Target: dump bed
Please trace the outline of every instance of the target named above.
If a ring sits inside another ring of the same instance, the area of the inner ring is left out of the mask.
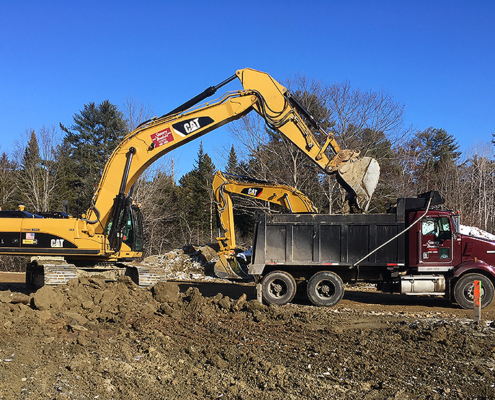
[[[385,214],[353,215],[291,214],[269,214],[259,213],[256,217],[256,225],[254,234],[253,253],[249,273],[254,275],[263,274],[266,265],[271,269],[286,267],[304,269],[343,269],[351,271],[350,266],[405,229],[404,219],[396,213]],[[368,257],[359,264],[361,271],[359,275],[364,278],[367,270],[373,275],[390,265],[405,265],[405,235],[402,235]]]

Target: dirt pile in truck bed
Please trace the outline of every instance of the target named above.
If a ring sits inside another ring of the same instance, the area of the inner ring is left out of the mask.
[[[45,287],[32,294],[0,291],[0,397],[10,399],[105,399],[126,398],[271,399],[275,398],[354,399],[433,399],[450,398],[473,399],[492,398],[495,394],[495,325],[489,322],[477,325],[455,317],[443,309],[377,306],[355,307],[347,300],[342,301],[345,306],[327,310],[306,305],[265,306],[254,300],[253,286],[230,285],[230,297],[221,294],[204,296],[206,286],[167,282],[150,289],[140,289],[126,278],[110,284],[98,279],[79,278],[62,287]]]

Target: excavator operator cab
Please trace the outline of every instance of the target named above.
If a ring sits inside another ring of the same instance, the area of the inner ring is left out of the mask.
[[[142,217],[142,213],[137,205],[132,205],[130,213],[129,211],[129,216],[123,231],[123,242],[130,247],[132,251],[139,252],[143,250],[143,238]]]
[[[123,242],[130,247],[131,251],[140,252],[143,250],[143,231],[142,214],[138,205],[132,204],[127,211],[121,211],[119,219],[119,228],[115,230],[116,234],[113,242],[115,251],[119,251]],[[110,221],[106,230],[107,236],[111,234],[113,226],[113,221]]]

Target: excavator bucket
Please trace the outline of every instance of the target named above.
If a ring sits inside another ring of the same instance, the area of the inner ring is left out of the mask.
[[[214,271],[215,275],[219,278],[226,279],[245,279],[249,277],[249,276],[243,269],[235,257],[228,257],[224,254],[220,253],[219,256],[219,261],[217,261],[214,267]]]
[[[376,188],[380,174],[380,168],[378,162],[374,159],[370,157],[363,157],[358,160],[346,162],[341,165],[338,170],[338,178],[344,185],[349,187],[356,194],[356,202],[360,210],[367,211],[373,194]]]

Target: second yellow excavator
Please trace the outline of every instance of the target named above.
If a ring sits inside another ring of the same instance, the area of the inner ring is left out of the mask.
[[[240,279],[248,277],[237,260],[235,254],[236,244],[233,209],[232,193],[280,205],[294,213],[318,213],[318,210],[310,199],[305,194],[290,186],[221,172],[217,170],[212,183],[219,219],[219,234],[217,238],[220,249],[218,253],[219,259],[214,268],[215,275],[221,278]]]

